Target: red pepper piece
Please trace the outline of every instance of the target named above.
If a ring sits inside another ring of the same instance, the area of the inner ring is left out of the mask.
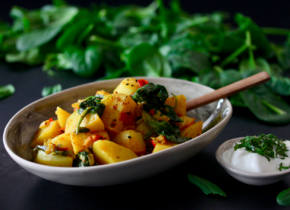
[[[66,151],[70,149],[66,148],[59,148],[58,146],[57,150],[62,151]]]
[[[155,110],[151,109],[148,113],[153,116],[155,114]]]
[[[141,87],[149,83],[147,80],[143,79],[139,79],[138,82],[139,87]]]
[[[156,145],[154,141],[152,139],[151,141],[152,144],[155,148]]]
[[[49,120],[50,122],[54,121],[51,117]]]

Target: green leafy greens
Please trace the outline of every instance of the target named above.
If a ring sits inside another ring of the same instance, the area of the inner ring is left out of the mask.
[[[290,188],[288,189],[287,189],[279,193],[276,199],[276,200],[279,205],[288,206],[290,205]]]
[[[2,99],[10,96],[14,94],[15,90],[14,86],[10,84],[4,86],[0,86],[0,99]]]
[[[227,196],[226,193],[215,184],[214,184],[207,180],[203,178],[201,178],[195,175],[189,174],[188,175],[188,180],[193,184],[200,188],[206,195],[213,194],[218,194],[225,197]]]
[[[286,71],[290,69],[290,29],[262,28],[250,18],[238,12],[233,18],[235,25],[228,25],[229,14],[222,12],[214,12],[210,14],[188,14],[181,6],[179,0],[172,0],[167,7],[163,0],[155,0],[148,6],[127,5],[116,7],[101,4],[88,8],[73,6],[61,0],[54,0],[51,5],[47,5],[35,10],[29,10],[15,6],[10,10],[10,15],[13,20],[11,25],[0,20],[0,57],[10,63],[19,62],[34,65],[43,64],[43,70],[50,75],[54,75],[54,71],[63,70],[71,70],[80,77],[92,77],[96,75],[102,79],[136,76],[170,77],[183,79],[203,84],[216,89],[249,76],[255,72],[266,71],[271,75],[271,80],[266,84],[232,96],[230,100],[234,106],[248,107],[259,120],[279,124],[290,123],[290,106],[279,96],[290,96],[290,79],[284,76]],[[276,35],[285,36],[285,44],[273,44],[268,39],[268,35]]]
[[[45,97],[52,94],[59,92],[62,90],[62,86],[59,84],[49,87],[44,87],[41,94],[42,94],[43,97]]]

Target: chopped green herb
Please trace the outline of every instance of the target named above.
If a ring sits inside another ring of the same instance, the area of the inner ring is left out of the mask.
[[[264,135],[266,134],[262,134],[258,136],[246,136],[246,137],[235,144],[234,150],[236,150],[240,148],[244,148],[248,151],[250,152],[257,153],[262,156],[263,156],[269,160],[270,162],[270,158],[274,158],[276,157],[282,159],[289,156],[285,153],[288,151],[285,143],[272,134]]]
[[[281,162],[279,166],[279,171],[283,171],[281,170],[285,169],[283,170],[290,169],[290,165],[288,166],[283,166],[283,164]]]
[[[225,197],[227,196],[226,193],[215,184],[214,184],[207,180],[191,174],[188,174],[188,180],[193,184],[200,188],[206,195],[213,194],[218,194]]]

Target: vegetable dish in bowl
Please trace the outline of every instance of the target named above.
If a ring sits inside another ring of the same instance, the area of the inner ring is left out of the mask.
[[[232,107],[230,102],[226,98],[221,109],[221,113],[226,113],[223,119],[217,123],[212,128],[192,139],[170,148],[152,154],[140,156],[132,159],[111,164],[104,164],[96,166],[86,167],[58,167],[40,164],[33,162],[33,147],[31,147],[37,129],[42,121],[46,121],[52,117],[58,106],[69,113],[73,113],[72,104],[76,102],[80,99],[84,99],[89,96],[94,96],[97,90],[103,90],[111,94],[124,78],[117,79],[94,82],[74,87],[46,97],[38,100],[28,105],[15,114],[6,125],[3,135],[3,141],[5,149],[12,159],[27,171],[40,177],[54,182],[71,185],[82,186],[103,186],[119,184],[136,181],[160,173],[181,163],[196,155],[205,148],[216,138],[226,125],[231,117],[232,113]],[[196,83],[170,78],[156,78],[144,77],[135,79],[145,79],[154,84],[165,86],[169,94],[184,95],[188,101],[214,91],[210,88]],[[199,121],[205,122],[216,108],[216,102],[197,108],[186,113],[188,117],[195,118],[197,123]],[[58,117],[54,117],[54,122]]]
[[[98,90],[95,95],[79,100],[71,105],[74,109],[72,115],[61,108],[57,107],[55,113],[58,119],[54,120],[51,118],[42,122],[33,139],[30,145],[33,149],[34,161],[40,164],[54,166],[73,167],[81,167],[114,163],[161,151],[194,138],[202,133],[202,121],[195,122],[195,118],[186,116],[186,97],[183,95],[173,95],[170,97],[166,88],[162,85],[156,85],[143,79],[127,78],[122,81],[111,94],[103,90]]]

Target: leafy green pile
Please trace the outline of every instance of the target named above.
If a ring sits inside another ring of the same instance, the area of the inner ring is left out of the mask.
[[[272,158],[278,158],[283,159],[288,156],[286,153],[288,150],[285,143],[274,135],[272,134],[264,135],[266,134],[262,134],[258,136],[246,136],[246,137],[235,144],[234,150],[236,150],[240,148],[245,148],[247,151],[259,154],[259,155],[263,156],[268,159],[269,162]],[[279,169],[280,171],[283,169],[289,169],[290,167],[284,166],[283,166],[281,162]]]
[[[227,23],[228,14],[220,12],[215,12],[211,14],[188,14],[182,9],[178,0],[172,0],[167,8],[161,0],[153,1],[149,6],[143,7],[132,5],[113,7],[103,4],[94,6],[90,8],[83,8],[67,5],[63,0],[54,0],[52,5],[47,5],[37,10],[30,11],[16,6],[11,9],[10,14],[13,19],[12,26],[4,22],[0,22],[0,58],[4,58],[8,62],[21,62],[31,65],[44,64],[42,68],[50,74],[55,74],[56,70],[72,70],[78,75],[84,77],[90,77],[97,74],[98,69],[105,69],[105,75],[99,72],[98,77],[104,76],[103,79],[116,78],[122,76],[159,76],[180,78],[200,83],[216,89],[249,76],[260,71],[266,71],[273,77],[267,84],[245,91],[230,98],[233,105],[247,107],[261,120],[278,124],[290,122],[290,107],[280,96],[290,96],[290,79],[282,76],[284,72],[290,68],[290,37],[283,46],[271,43],[266,36],[275,34],[289,36],[290,29],[261,28],[247,16],[237,13],[234,18],[237,26],[232,26]]]

